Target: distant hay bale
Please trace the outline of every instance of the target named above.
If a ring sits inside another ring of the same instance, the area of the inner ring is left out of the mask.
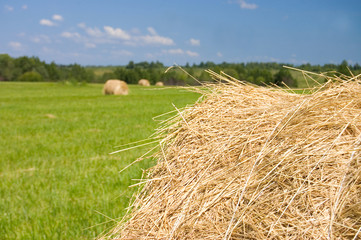
[[[138,85],[145,86],[150,86],[150,82],[146,79],[141,79],[138,81]]]
[[[154,85],[159,86],[164,86],[164,83],[162,82],[156,82],[156,84]]]
[[[177,116],[168,120],[158,132],[160,151],[154,156],[158,163],[146,173],[143,187],[130,206],[130,211],[117,226],[101,239],[361,239],[361,76],[342,78],[333,77],[324,85],[312,90],[311,94],[298,95],[278,89],[259,87],[240,82],[212,73],[214,78],[223,82],[203,90],[203,100],[179,112]]]
[[[103,94],[108,95],[127,95],[129,90],[126,82],[119,80],[111,79],[113,80],[107,80],[105,84],[104,83]]]
[[[45,114],[46,117],[52,119],[54,119],[58,117],[53,114],[47,113],[49,114]]]

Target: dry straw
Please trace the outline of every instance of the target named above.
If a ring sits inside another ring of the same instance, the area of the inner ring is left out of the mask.
[[[201,100],[193,106],[178,111],[178,115],[163,123],[164,127],[158,130],[160,149],[156,156],[158,163],[146,172],[142,187],[129,208],[129,212],[117,226],[101,239],[361,239],[361,93],[361,75],[349,77],[344,76],[338,77],[301,71],[310,78],[324,78],[327,82],[314,89],[309,89],[310,93],[301,95],[275,88],[258,87],[235,80],[224,74],[220,75],[210,72],[219,83],[200,90],[204,94]]]

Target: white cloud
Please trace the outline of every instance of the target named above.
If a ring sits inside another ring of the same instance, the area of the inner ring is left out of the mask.
[[[154,28],[150,27],[147,28],[147,29],[150,34],[153,35],[157,35],[157,34]]]
[[[115,28],[108,26],[104,26],[104,29],[107,34],[111,37],[112,37],[124,40],[128,40],[132,37],[130,35],[123,30],[119,28]]]
[[[35,43],[51,43],[51,39],[48,36],[44,35],[38,35],[40,36],[36,36],[32,38],[31,37],[31,41]]]
[[[22,8],[24,10],[25,10],[29,7],[27,5],[23,5]]]
[[[84,29],[86,28],[86,24],[82,22],[83,23],[78,23],[77,26]]]
[[[60,34],[62,35],[61,36],[65,38],[74,38],[72,39],[76,38],[80,38],[81,36],[79,33],[75,32],[71,33],[73,32],[64,32]]]
[[[58,21],[63,21],[63,17],[60,15],[56,14],[55,13],[52,17],[53,20]]]
[[[178,48],[179,49],[175,49],[163,50],[164,53],[172,54],[176,55],[174,54],[184,54],[184,51],[183,50]]]
[[[55,14],[52,16],[53,21],[54,20],[53,22],[52,20],[46,19],[41,19],[39,23],[42,25],[47,26],[54,26],[58,25],[54,22],[55,21],[63,21],[63,17],[61,15]]]
[[[157,44],[162,45],[174,45],[174,41],[171,38],[159,36],[157,35],[145,35],[138,38],[142,41],[141,42],[147,45]]]
[[[188,50],[187,52],[186,50],[186,54],[191,57],[197,57],[200,55],[196,52],[193,52]]]
[[[241,8],[244,9],[254,10],[254,9],[258,8],[258,5],[254,4],[248,3],[244,0],[239,0],[238,2]]]
[[[87,40],[85,41],[90,42],[94,42],[98,44],[115,43],[119,43],[119,39],[123,45],[131,46],[135,47],[141,45],[164,45],[166,46],[175,45],[174,41],[171,38],[158,35],[154,28],[150,27],[147,28],[148,34],[144,35],[137,29],[133,29],[129,32],[126,31],[120,28],[109,26],[104,26],[103,30],[96,27],[93,28],[87,27],[85,23],[78,23],[77,26],[85,31],[89,35]],[[68,38],[75,37],[68,32],[65,32],[61,35]]]
[[[39,25],[50,26],[55,26],[56,24],[50,20],[46,19],[41,19],[39,23],[41,24]]]
[[[7,5],[5,5],[5,10],[10,12],[14,10],[14,7]]]
[[[117,56],[132,56],[133,54],[132,52],[125,50],[115,50],[110,52],[112,53],[110,54]]]
[[[221,52],[217,52],[217,56],[219,57],[223,57],[223,54]]]
[[[127,41],[123,42],[124,45],[128,46],[137,47],[135,46],[140,45],[136,42],[137,40],[133,38],[133,40],[131,41]]]
[[[15,50],[21,50],[22,48],[22,44],[19,42],[10,42],[8,45]]]
[[[133,28],[133,30],[132,28],[130,32],[135,35],[140,35],[141,33],[139,29],[137,28]]]
[[[104,35],[102,31],[96,27],[93,28],[87,27],[85,23],[79,23],[76,25],[80,28],[84,29],[87,34],[93,37],[102,37]]]
[[[95,27],[96,28],[85,28],[86,33],[91,36],[96,37],[101,37],[103,36],[103,32],[99,29]]]
[[[168,46],[173,45],[175,44],[173,40],[171,38],[158,35],[156,31],[153,27],[148,27],[147,29],[150,34],[151,35],[146,35],[135,37],[133,39],[144,45],[164,45]]]
[[[176,49],[173,49],[163,50],[162,53],[165,54],[179,55],[183,55],[185,54],[191,57],[196,57],[200,55],[196,52],[188,51],[190,50],[185,51],[179,48]]]
[[[195,39],[191,38],[189,41],[190,45],[195,46],[200,46],[200,40]]]
[[[57,50],[53,49],[46,46],[43,46],[45,47],[41,47],[43,48],[41,49],[43,53],[50,54],[62,54]]]
[[[85,43],[85,47],[88,48],[96,48],[96,44],[92,43]]]

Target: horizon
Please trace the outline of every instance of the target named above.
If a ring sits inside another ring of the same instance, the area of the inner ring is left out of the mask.
[[[136,66],[136,64],[140,64],[144,62],[149,63],[159,63],[163,65],[165,67],[175,67],[177,66],[184,67],[188,64],[191,68],[194,65],[198,65],[210,63],[217,65],[226,64],[245,64],[243,65],[252,64],[266,64],[270,63],[270,64],[274,63],[279,65],[292,66],[298,67],[303,65],[320,66],[322,67],[326,65],[334,65],[338,66],[342,64],[345,59],[343,60],[339,63],[332,63],[316,64],[312,64],[308,62],[303,63],[299,64],[295,64],[284,62],[255,62],[257,61],[251,62],[227,62],[225,61],[217,63],[210,61],[203,61],[196,63],[191,63],[187,62],[183,64],[177,64],[175,63],[170,65],[164,64],[164,63],[157,60],[155,61],[140,61],[136,62],[130,59],[129,62],[122,64],[114,64],[102,65],[104,64],[96,65],[84,65],[76,62],[64,64],[55,62],[56,61],[49,62],[42,59],[37,56],[26,56],[26,55],[15,57],[8,55],[13,59],[24,57],[33,58],[37,58],[42,62],[46,62],[44,63],[49,64],[53,62],[57,65],[60,66],[67,66],[77,64],[83,67],[123,67],[127,66],[130,62],[133,62]],[[350,66],[354,66],[361,65],[358,63],[351,63],[347,62],[349,67]],[[9,54],[5,53],[0,53],[0,55],[3,54]]]
[[[345,59],[350,65],[361,64],[361,30],[359,26],[361,22],[361,2],[356,0],[342,2],[331,0],[292,2],[284,0],[273,2],[262,0],[215,0],[211,2],[204,0],[193,1],[187,0],[166,2],[159,0],[150,1],[140,0],[131,1],[119,0],[110,0],[105,4],[98,1],[83,3],[74,0],[52,1],[35,0],[31,2],[10,0],[4,0],[0,6],[1,33],[6,33],[0,40],[0,52],[15,58],[22,56],[34,56],[47,63],[54,62],[60,65],[78,64],[85,66],[116,66],[127,65],[130,61],[139,62],[160,62],[167,66],[173,65],[198,64],[202,62],[227,63],[273,62],[296,65],[309,64],[314,65],[339,64]]]

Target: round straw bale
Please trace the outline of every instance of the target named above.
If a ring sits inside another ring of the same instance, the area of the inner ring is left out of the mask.
[[[128,93],[128,87],[126,82],[124,81],[113,79],[109,80],[107,80],[105,84],[104,83],[103,94],[108,95],[127,95]]]
[[[203,101],[181,111],[177,109],[178,115],[168,120],[158,132],[160,151],[154,156],[157,160],[157,165],[147,171],[145,184],[130,206],[131,213],[103,239],[361,239],[361,82],[360,75],[337,83],[327,82],[327,88],[322,87],[317,89],[311,94],[300,95],[274,89],[257,87],[234,81],[218,75],[213,75],[224,82],[204,90]]]
[[[138,85],[145,86],[150,86],[150,84],[149,80],[145,79],[141,79],[138,81]]]
[[[156,84],[154,85],[159,86],[164,86],[164,83],[162,82],[156,82]]]

